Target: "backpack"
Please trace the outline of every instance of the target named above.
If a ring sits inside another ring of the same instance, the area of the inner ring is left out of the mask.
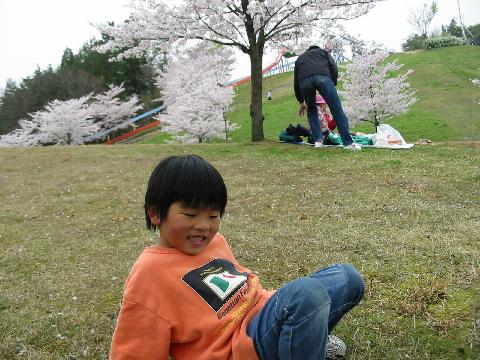
[[[298,143],[303,142],[303,137],[310,137],[310,133],[308,129],[302,125],[298,124],[294,127],[291,123],[286,129],[281,131],[279,136],[279,140],[282,141],[287,142]]]

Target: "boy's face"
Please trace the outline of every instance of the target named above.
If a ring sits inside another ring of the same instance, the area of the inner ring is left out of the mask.
[[[203,251],[218,231],[220,224],[220,211],[218,210],[184,207],[181,203],[175,202],[170,207],[167,213],[166,219],[162,221],[154,214],[150,214],[152,222],[159,227],[160,233],[159,245],[165,247],[175,248],[189,255],[196,255]]]

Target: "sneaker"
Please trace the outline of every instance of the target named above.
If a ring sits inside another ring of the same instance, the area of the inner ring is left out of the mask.
[[[314,146],[315,148],[319,148],[324,147],[324,146],[323,142],[319,141],[321,142],[315,142]]]
[[[332,360],[343,359],[345,358],[346,350],[346,346],[344,342],[338,337],[333,335],[329,335],[327,340],[326,349],[326,355],[325,359],[328,360]]]
[[[356,143],[352,143],[352,144],[343,147],[344,149],[349,150],[357,151],[361,150],[361,146],[360,145]]]

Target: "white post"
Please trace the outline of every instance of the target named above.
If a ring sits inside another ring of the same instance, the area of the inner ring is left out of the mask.
[[[460,8],[460,4],[459,0],[457,0],[458,9],[459,13],[459,17],[460,25],[461,26],[463,39],[466,40],[466,38],[464,26],[463,22]]]

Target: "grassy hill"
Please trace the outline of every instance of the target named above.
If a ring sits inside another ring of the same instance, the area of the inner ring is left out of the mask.
[[[407,141],[412,142],[425,138],[435,141],[459,141],[473,139],[480,139],[480,106],[472,102],[480,97],[480,88],[473,86],[468,79],[480,77],[480,46],[462,46],[395,54],[390,57],[389,62],[397,58],[399,64],[404,64],[403,69],[413,69],[414,73],[409,76],[409,83],[417,92],[418,102],[412,106],[409,112],[386,122],[400,131]],[[286,73],[264,79],[265,100],[268,89],[272,89],[273,101],[264,101],[264,130],[266,139],[276,140],[281,129],[287,127],[289,123],[299,123],[306,124],[306,118],[299,118],[297,114],[298,106],[293,93],[293,73]],[[232,133],[231,137],[234,142],[248,142],[250,138],[249,95],[249,82],[236,88],[237,94],[229,116],[230,120],[241,125],[240,129]],[[166,137],[157,133],[144,138],[141,142],[150,143],[162,142]],[[369,133],[376,132],[370,123],[357,125],[353,130]]]

